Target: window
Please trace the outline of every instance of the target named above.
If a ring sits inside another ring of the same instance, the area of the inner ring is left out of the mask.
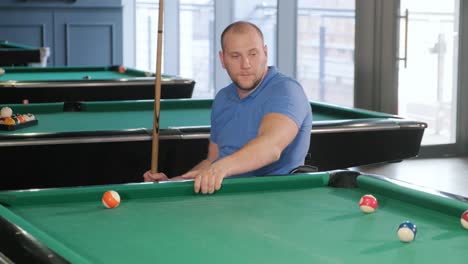
[[[137,0],[135,8],[136,16],[136,67],[137,69],[155,72],[156,66],[156,53],[158,22],[159,1],[151,0]],[[164,74],[164,69],[162,69],[162,70]]]
[[[162,72],[166,74],[178,75],[187,78],[195,79],[196,83],[193,98],[210,98],[214,97],[213,73],[213,60],[215,59],[211,45],[213,44],[213,36],[214,6],[213,1],[207,0],[179,0],[176,8],[169,7],[168,11],[165,7],[164,22],[163,53]],[[154,0],[137,0],[136,5],[136,68],[155,72],[156,66],[156,56],[159,2]],[[170,25],[171,29],[176,28],[172,33],[179,32],[175,39],[168,40],[167,23],[174,23],[171,16],[175,14],[178,14],[179,20],[174,22],[179,25]],[[178,65],[175,67],[164,67],[164,59],[171,60],[172,65]],[[175,52],[166,50],[167,48],[177,49]],[[178,56],[172,56],[167,54],[178,54]],[[168,4],[166,0],[166,8]]]
[[[303,84],[309,99],[353,107],[354,95],[354,20],[355,12],[354,1],[350,0],[333,1],[323,0],[319,1],[303,0],[298,0],[297,21],[297,78]],[[215,25],[214,0],[179,0],[175,8],[165,11],[165,23],[175,14],[179,17],[176,21],[177,43],[170,44],[165,41],[165,46],[178,49],[176,58],[170,58],[165,48],[163,57],[178,64],[175,71],[172,67],[173,72],[169,72],[163,68],[163,73],[179,75],[196,81],[193,98],[213,98],[215,94],[215,83],[215,63],[218,59],[216,47],[220,32],[215,32]],[[229,21],[245,20],[255,23],[263,31],[269,54],[268,65],[276,65],[277,15],[277,0],[228,0],[216,2],[222,4],[223,14],[229,16],[227,20],[223,16],[224,22]],[[137,30],[137,45],[136,68],[154,71],[157,35],[158,3],[153,0],[137,0],[136,10]]]
[[[309,99],[319,101],[352,107],[354,103],[354,49],[355,37],[354,33],[355,21],[355,1],[347,0],[338,1],[320,0],[299,0],[297,14],[297,77],[303,86]]]
[[[168,7],[166,2],[164,23],[165,33],[168,20],[177,14],[179,18],[176,26],[170,25],[178,34],[175,43],[164,41],[163,58],[171,61],[179,60],[171,63],[179,66],[171,68],[173,72],[163,65],[163,73],[178,75],[196,80],[193,98],[211,98],[215,96],[214,72],[215,62],[218,58],[215,46],[215,41],[219,41],[219,32],[214,32],[215,28],[214,23],[215,17],[213,0],[179,0],[177,8]],[[232,21],[239,20],[246,20],[257,24],[263,32],[269,52],[269,65],[274,65],[276,61],[276,14],[277,5],[276,0],[268,0],[264,1],[256,0],[248,1],[235,0],[221,2],[232,16]],[[143,70],[155,71],[157,34],[158,10],[159,2],[152,0],[136,0],[136,68]],[[177,49],[175,59],[166,51],[166,48]]]
[[[205,0],[180,0],[180,13],[179,17],[180,21],[180,39],[179,43],[180,47],[180,75],[184,77],[194,79],[196,83],[193,98],[214,98],[214,60],[218,58],[214,52],[213,44],[214,32],[214,10],[213,1]]]
[[[403,0],[401,4],[401,16],[405,16],[405,10],[408,10],[407,68],[401,61],[399,69],[399,101],[398,110],[400,115],[425,122],[429,125],[424,134],[423,145],[451,144],[456,142],[456,133],[458,58],[458,1],[416,0]],[[405,20],[400,21],[400,57],[405,57]]]

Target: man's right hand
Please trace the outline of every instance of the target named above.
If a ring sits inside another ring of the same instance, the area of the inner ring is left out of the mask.
[[[168,181],[169,179],[165,174],[161,172],[157,173],[152,173],[150,169],[149,171],[145,172],[143,176],[144,180],[144,182],[155,182],[164,181]]]

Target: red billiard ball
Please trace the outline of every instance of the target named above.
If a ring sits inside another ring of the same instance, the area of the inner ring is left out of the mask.
[[[118,72],[122,74],[126,72],[126,68],[122,66],[119,66],[118,68]]]
[[[367,195],[362,196],[359,203],[360,209],[365,213],[371,213],[375,211],[377,209],[378,205],[377,199],[372,195],[368,194],[365,194]]]
[[[461,221],[462,226],[466,229],[468,229],[468,210],[464,212],[461,216],[460,223]]]

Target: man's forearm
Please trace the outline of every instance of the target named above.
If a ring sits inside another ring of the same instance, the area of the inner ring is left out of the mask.
[[[214,163],[213,166],[218,166],[227,172],[227,176],[235,175],[253,171],[277,161],[280,157],[283,148],[276,146],[270,142],[267,137],[257,137],[236,152]]]
[[[203,160],[191,169],[189,171],[201,170],[206,168],[210,166],[212,163],[213,162],[208,159],[204,159],[206,160]]]
[[[277,113],[270,113],[263,118],[257,137],[253,139],[236,152],[228,156],[213,164],[213,166],[219,167],[222,170],[229,176],[240,174],[256,170],[279,160],[283,151],[294,139],[298,132],[298,127],[294,121],[288,117]]]

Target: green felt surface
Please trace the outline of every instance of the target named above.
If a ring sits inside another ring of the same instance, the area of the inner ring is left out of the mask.
[[[14,133],[8,132],[0,132],[0,134],[5,133],[15,134],[28,133],[59,133],[76,132],[99,131],[117,131],[131,129],[152,129],[153,125],[153,116],[154,114],[152,101],[116,102],[89,103],[83,103],[83,111],[79,112],[63,112],[63,104],[59,103],[42,104],[35,107],[31,107],[19,105],[15,108],[14,112],[25,113],[33,113],[39,121],[38,125],[20,130]],[[171,107],[171,101],[161,102],[160,125],[161,130],[171,127],[190,126],[210,126],[210,109],[211,101],[197,101],[183,100],[176,103],[181,107]]]
[[[353,108],[340,106],[318,102],[311,102],[311,106],[314,114],[314,121],[320,121],[345,120],[362,119],[375,118],[377,119],[400,118],[390,114],[362,109]]]
[[[82,112],[63,112],[63,103],[55,103],[20,105],[9,105],[15,113],[33,113],[39,121],[39,125],[12,132],[0,131],[0,134],[44,133],[55,133],[101,131],[117,131],[131,129],[152,129],[153,125],[154,105],[153,101],[119,101],[115,102],[89,102],[83,103]],[[193,100],[181,99],[177,100],[161,100],[160,125],[161,130],[171,127],[190,127],[209,126],[212,100]],[[391,118],[392,116],[386,114],[362,110],[326,105],[313,102],[312,105],[314,122],[321,121],[329,121],[352,120],[374,118]]]
[[[31,81],[35,81],[39,82],[44,81],[82,81],[84,76],[89,76],[91,81],[94,80],[113,80],[134,78],[141,77],[146,77],[145,72],[130,68],[129,67],[125,73],[119,73],[115,67],[50,67],[46,68],[42,67],[4,67],[5,73],[6,74],[0,75],[0,82],[15,81],[20,82]],[[170,76],[163,76],[163,78],[168,77]]]
[[[467,257],[468,230],[463,230],[458,217],[468,205],[461,202],[418,192],[363,176],[359,177],[359,188],[348,189],[327,187],[328,173],[317,173],[312,175],[225,180],[222,190],[212,196],[193,195],[191,182],[178,183],[107,186],[50,190],[35,192],[14,192],[0,193],[0,201],[9,208],[0,207],[0,214],[13,219],[39,239],[47,243],[60,254],[76,263],[178,263],[393,263],[464,263]],[[399,224],[409,218],[418,228],[416,240],[409,244],[400,243],[395,232]],[[117,190],[122,195],[122,203],[117,209],[104,209],[99,199],[104,191],[111,188]],[[370,192],[379,199],[379,207],[375,213],[367,215],[360,211],[358,205],[359,197]],[[440,205],[434,208],[427,205]]]
[[[4,49],[7,50],[32,50],[37,49],[39,48],[35,47],[18,43],[11,42],[7,41],[0,41],[0,50]]]

